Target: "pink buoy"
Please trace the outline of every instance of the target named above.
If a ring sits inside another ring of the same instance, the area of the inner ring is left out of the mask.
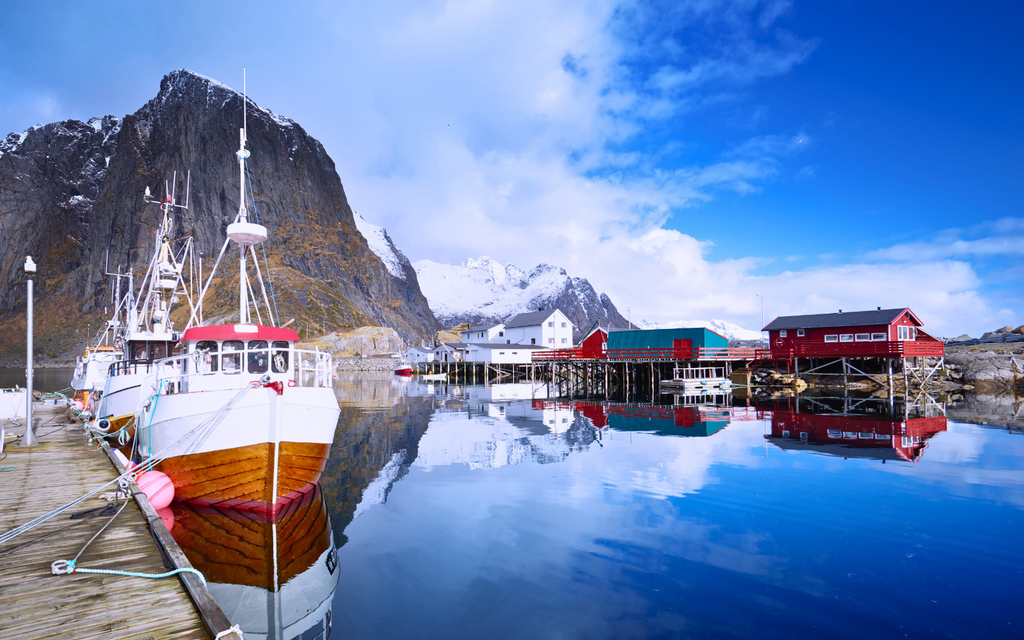
[[[168,507],[155,509],[158,515],[159,515],[163,523],[167,529],[169,531],[173,530],[175,521],[174,515],[174,511]]]
[[[174,485],[167,475],[158,471],[152,470],[144,473],[138,477],[137,482],[140,488],[147,497],[152,505],[156,509],[162,509],[168,507],[173,500],[174,496]]]

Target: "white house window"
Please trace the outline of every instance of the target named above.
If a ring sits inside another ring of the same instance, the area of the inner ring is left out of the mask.
[[[561,338],[561,344],[566,344],[567,342],[567,338]]]
[[[554,322],[552,321],[550,322],[548,322],[547,325],[549,328],[553,328],[554,326]]]
[[[884,333],[872,333],[871,336],[872,341],[886,341],[887,337],[888,336]]]
[[[499,352],[499,355],[505,355],[505,352]]]
[[[841,334],[840,337],[840,342],[853,342],[854,338],[853,334]]]
[[[499,331],[498,335],[499,337],[503,337],[504,336],[504,332],[503,331]]]
[[[518,355],[518,352],[512,352],[512,355]]]
[[[862,341],[870,341],[870,334],[866,333],[859,333],[855,335],[855,340],[859,342]]]
[[[787,330],[783,329],[784,330],[780,330],[780,337],[784,338],[787,337]]]
[[[548,343],[550,344],[554,344],[554,338],[548,338]]]
[[[566,322],[561,322],[561,328],[566,328],[567,324]]]
[[[804,337],[805,335],[805,329],[798,329],[797,332],[797,336],[800,337]]]
[[[834,342],[838,342],[838,335],[825,335],[823,340],[827,343]]]

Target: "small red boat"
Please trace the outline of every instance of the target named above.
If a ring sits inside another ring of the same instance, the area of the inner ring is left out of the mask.
[[[408,363],[402,362],[395,370],[395,375],[406,376],[413,376],[413,367]]]

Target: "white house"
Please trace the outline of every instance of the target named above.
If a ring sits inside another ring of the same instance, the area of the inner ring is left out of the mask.
[[[465,345],[466,361],[499,364],[528,364],[532,362],[532,352],[545,349],[538,345],[494,343],[474,343]]]
[[[569,348],[573,346],[573,330],[574,326],[563,312],[558,309],[551,309],[520,314],[504,325],[504,336],[507,344],[536,345],[551,349]]]
[[[411,346],[402,353],[401,356],[404,361],[412,364],[426,362],[432,362],[434,359],[434,351],[430,349],[418,346]]]
[[[466,357],[466,350],[470,345],[463,343],[444,343],[434,348],[433,352],[434,362],[459,362],[470,359]]]
[[[476,325],[470,326],[460,334],[461,341],[465,343],[505,343],[504,334],[505,325],[500,323],[498,324]]]

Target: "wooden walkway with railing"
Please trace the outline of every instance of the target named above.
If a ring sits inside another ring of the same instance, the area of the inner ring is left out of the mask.
[[[664,362],[682,360],[729,361],[752,360],[756,358],[757,349],[749,347],[701,347],[688,349],[670,348],[621,349],[608,349],[603,355],[597,354],[588,356],[581,348],[577,348],[533,353],[533,362],[566,361],[627,362]]]

